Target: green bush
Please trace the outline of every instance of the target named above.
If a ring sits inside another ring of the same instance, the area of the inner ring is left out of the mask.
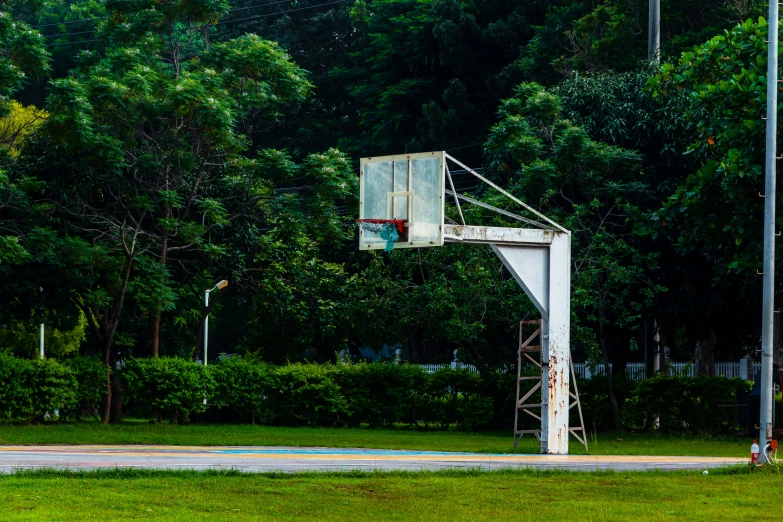
[[[481,377],[480,394],[490,400],[492,409],[492,420],[488,423],[490,427],[512,433],[516,398],[517,375],[515,370],[511,372],[492,371],[483,373]],[[520,413],[519,424],[520,429],[540,428],[540,422],[525,413]],[[540,375],[539,369],[522,372],[525,375]],[[529,387],[535,381],[528,381]],[[534,394],[534,398],[538,396]]]
[[[426,379],[426,373],[420,366],[407,364],[401,365],[378,363],[363,363],[351,365],[342,365],[337,367],[335,378],[345,399],[348,416],[347,423],[356,426],[366,422],[370,427],[391,426],[397,422],[410,422],[413,403],[416,390],[421,388]]]
[[[516,373],[487,372],[482,375],[448,368],[429,374],[417,365],[373,363],[341,365],[296,364],[278,367],[232,357],[207,368],[182,359],[162,358],[158,359],[132,359],[118,372],[124,385],[127,405],[137,414],[158,420],[188,421],[193,414],[205,411],[205,397],[229,414],[223,417],[234,421],[295,426],[393,426],[399,422],[423,428],[508,429],[510,434],[515,410]],[[732,432],[738,425],[736,409],[719,407],[737,403],[737,393],[749,391],[750,382],[723,378],[658,376],[636,383],[620,375],[614,377],[615,393],[620,407],[622,424],[625,429],[654,429],[708,433]],[[0,353],[0,422],[37,422],[58,408],[66,416],[76,417],[85,411],[94,412],[106,395],[105,365],[97,358],[78,357],[64,361],[20,359]],[[578,383],[587,430],[612,430],[615,426],[604,375]],[[540,424],[534,418],[521,414],[519,428],[537,428]],[[570,412],[572,426],[579,422],[575,407]],[[530,402],[539,402],[537,393]]]
[[[132,402],[136,412],[143,416],[160,421],[165,418],[177,422],[187,422],[191,415],[205,411],[204,399],[211,398],[214,386],[214,382],[204,366],[183,359],[161,357],[163,358],[130,359],[119,371],[125,390],[126,397]]]
[[[607,378],[603,375],[599,375],[587,380],[578,380],[578,385],[585,426],[588,431],[610,431],[615,429],[614,417],[608,391]],[[620,407],[625,403],[627,397],[631,396],[637,383],[628,379],[624,374],[613,375],[613,381],[615,396]],[[575,407],[570,411],[572,426],[578,422],[578,414]]]
[[[431,423],[445,430],[450,425],[456,423],[459,428],[472,429],[477,426],[487,424],[491,419],[491,400],[480,395],[478,391],[481,383],[481,376],[464,369],[455,369],[445,368],[429,375],[424,387],[419,389],[417,395],[417,410],[416,421],[428,428]]]
[[[737,379],[729,379],[722,377],[674,377],[658,374],[649,379],[636,383],[634,393],[625,400],[623,417],[627,428],[651,427],[655,419],[659,419],[659,428],[663,431],[682,431],[716,433],[733,431],[737,426],[736,412],[730,408],[719,408],[721,404],[737,404],[737,392],[750,390],[750,382]]]
[[[78,403],[76,377],[71,369],[54,360],[44,359],[27,360],[0,354],[0,421],[9,422],[25,422],[42,421],[45,415],[60,409],[73,409]]]
[[[273,403],[275,422],[285,425],[296,426],[300,425],[317,426],[336,426],[346,422],[348,415],[348,404],[335,380],[336,368],[330,365],[304,364],[296,364],[278,367],[274,373],[274,388]]]
[[[260,363],[255,363],[236,357],[230,357],[208,368],[215,385],[212,402],[227,410],[236,418],[242,422],[260,423],[264,424],[272,421],[273,413],[269,396],[273,394],[275,385],[274,367]]]
[[[65,409],[61,410],[61,416],[67,416],[78,418],[86,415],[92,415],[97,420],[108,390],[107,383],[106,366],[99,356],[89,357],[78,356],[73,358],[64,360],[63,364],[73,372],[76,380],[76,406],[73,410]]]

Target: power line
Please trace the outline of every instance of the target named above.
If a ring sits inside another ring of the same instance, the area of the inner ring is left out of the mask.
[[[254,9],[264,7],[271,5],[275,5],[283,3],[291,3],[297,0],[281,0],[272,2],[250,6],[232,9],[226,11],[227,13],[240,11]]]
[[[35,29],[43,27],[48,27],[62,25],[66,25],[93,21],[106,19],[108,17],[98,17],[96,18],[86,19],[69,21],[53,23],[34,26],[31,26],[32,29]]]
[[[272,16],[277,16],[293,12],[321,7],[329,5],[340,4],[345,3],[352,0],[338,0],[336,1],[330,2],[299,8],[273,13],[238,19],[217,22],[215,25],[219,25],[261,18]]]
[[[77,45],[86,43],[95,42],[99,41],[99,39],[93,39],[89,40],[82,40],[75,42],[64,42],[52,44],[47,44],[47,47],[53,47],[67,45]]]
[[[96,29],[91,29],[91,30],[75,32],[68,32],[49,35],[43,35],[43,38],[54,38],[58,37],[76,35],[81,34],[94,33]]]
[[[227,13],[249,10],[287,3],[295,2],[297,0],[280,0],[276,1],[236,8],[225,11]],[[33,29],[55,26],[89,22],[108,19],[108,17],[97,17],[88,19],[75,20],[30,26]],[[330,4],[321,4],[314,6],[310,6],[286,11],[284,12],[308,9]],[[66,33],[63,35],[72,34],[81,34],[79,33]],[[223,23],[229,23],[233,21],[220,22]],[[342,2],[331,2],[334,3],[344,3]],[[272,14],[264,16],[271,16]],[[50,37],[51,35],[44,37]]]
[[[463,149],[476,146],[478,145],[482,145],[481,141],[480,143],[476,143],[459,147],[454,148],[446,150],[446,152],[451,152],[451,151]]]

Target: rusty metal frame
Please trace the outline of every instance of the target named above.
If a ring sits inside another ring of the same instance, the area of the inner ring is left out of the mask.
[[[517,353],[517,380],[516,403],[514,423],[514,440],[513,447],[516,448],[521,437],[526,434],[533,434],[540,442],[542,430],[540,429],[519,430],[518,426],[519,414],[520,410],[540,421],[541,417],[530,410],[530,408],[542,408],[542,403],[532,404],[526,404],[525,401],[534,393],[542,388],[543,381],[541,376],[521,376],[522,360],[523,355],[541,369],[542,368],[541,353],[541,345],[532,345],[530,344],[534,339],[542,334],[542,319],[537,320],[524,320],[519,322],[519,343]],[[533,387],[520,398],[521,388],[521,381],[537,380]],[[523,332],[525,325],[538,325],[531,335],[524,339]],[[539,361],[535,361],[528,353],[539,352]]]
[[[536,391],[541,390],[544,382],[544,376],[522,376],[521,372],[523,356],[543,370],[542,352],[541,344],[536,345],[530,344],[534,339],[542,335],[543,321],[539,320],[524,320],[519,322],[519,344],[517,352],[517,379],[516,402],[514,425],[514,440],[513,447],[516,448],[521,438],[526,434],[533,434],[540,442],[542,430],[538,429],[519,430],[518,426],[520,410],[541,422],[541,417],[529,409],[534,408],[542,408],[542,403],[525,403]],[[571,379],[574,387],[574,391],[569,390],[569,396],[575,400],[569,406],[568,410],[576,406],[579,414],[580,426],[569,427],[568,432],[588,450],[588,445],[577,384],[572,361],[569,360]],[[521,390],[521,381],[537,380],[533,387],[528,390],[520,398]],[[524,325],[539,325],[526,339],[523,335]],[[539,362],[530,356],[531,352],[539,352]]]

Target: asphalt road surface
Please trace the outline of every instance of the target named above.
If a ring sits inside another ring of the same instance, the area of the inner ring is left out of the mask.
[[[0,473],[10,473],[23,469],[50,468],[74,470],[92,470],[106,468],[189,469],[199,470],[214,469],[233,469],[249,472],[269,472],[406,470],[411,471],[449,469],[477,469],[488,470],[506,468],[566,469],[587,471],[602,470],[634,471],[649,470],[700,470],[746,463],[747,459],[720,457],[596,456],[517,455],[421,451],[325,448],[182,446],[0,446]]]

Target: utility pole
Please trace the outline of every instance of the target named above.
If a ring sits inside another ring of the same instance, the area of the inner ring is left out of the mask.
[[[44,359],[44,323],[42,322],[39,326],[39,355],[40,359]],[[40,287],[41,294],[43,294],[43,289],[44,288]]]
[[[649,0],[648,35],[648,60],[658,62],[660,61],[660,0]]]
[[[767,103],[764,220],[763,236],[764,240],[763,276],[762,331],[762,345],[759,437],[762,462],[768,462],[766,447],[772,438],[773,375],[774,305],[775,243],[776,160],[777,108],[778,60],[778,0],[770,0],[769,7],[768,38]]]

